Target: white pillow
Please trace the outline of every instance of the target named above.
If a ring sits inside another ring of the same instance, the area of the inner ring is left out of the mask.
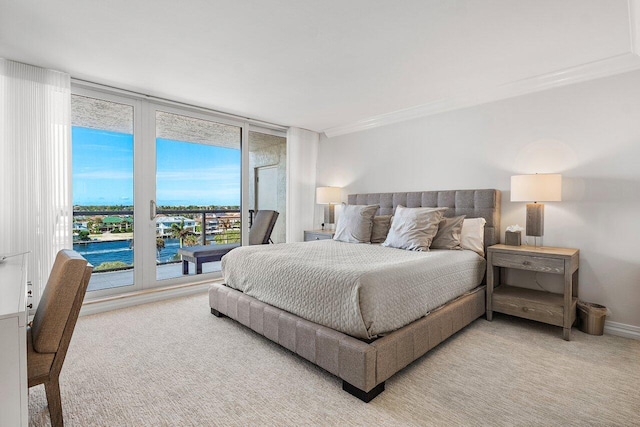
[[[484,227],[487,221],[483,218],[465,218],[463,222],[461,234],[461,241],[460,245],[462,249],[472,250],[484,257]]]
[[[333,239],[339,241],[350,243],[370,243],[373,224],[373,218],[380,205],[343,205],[342,213],[338,219],[335,233]]]
[[[398,205],[386,239],[381,245],[394,248],[421,251],[428,251],[433,238],[437,234],[438,226],[444,213],[449,208],[408,208]]]

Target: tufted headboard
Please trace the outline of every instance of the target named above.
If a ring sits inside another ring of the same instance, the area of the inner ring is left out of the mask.
[[[380,207],[375,215],[393,215],[398,204],[407,207],[446,207],[451,208],[444,212],[446,217],[464,215],[468,218],[483,217],[487,221],[485,227],[485,247],[499,243],[500,239],[500,217],[501,195],[500,190],[488,189],[479,190],[458,190],[386,193],[350,194],[348,198],[348,204],[371,205],[377,203]]]

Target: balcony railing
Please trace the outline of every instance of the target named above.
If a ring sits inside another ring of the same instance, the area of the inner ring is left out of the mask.
[[[188,234],[198,236],[198,244],[204,245],[240,242],[241,230],[241,216],[230,216],[230,214],[239,214],[240,210],[222,209],[158,209],[156,219],[164,217],[182,217],[195,221],[195,225],[186,229],[193,228]],[[88,230],[90,234],[98,228],[117,235],[129,229],[133,232],[133,210],[73,210],[74,222],[76,217],[98,217],[111,216],[122,217],[122,224],[98,225],[92,226],[93,230]],[[117,239],[103,240],[94,238],[90,240],[74,240],[74,244],[86,244],[112,241],[129,241],[133,249],[133,239]],[[162,234],[157,234],[156,238],[177,238],[168,227],[161,230]],[[130,265],[125,266],[101,269],[97,272],[124,270],[134,268],[132,259]],[[159,261],[158,264],[169,264],[180,261],[175,255],[173,259]],[[115,254],[113,261],[121,261]],[[207,222],[214,225],[208,228]],[[80,230],[74,226],[74,232]],[[126,221],[128,217],[130,222]],[[173,221],[172,223],[181,223]]]

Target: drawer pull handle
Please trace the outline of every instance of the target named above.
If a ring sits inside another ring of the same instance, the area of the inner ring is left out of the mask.
[[[320,240],[320,238],[318,237],[316,237],[315,240]]]
[[[521,309],[525,312],[528,312],[529,310],[529,308],[528,307],[524,307]]]
[[[523,260],[523,265],[527,265],[527,266],[531,264],[531,262],[526,260],[524,262]]]

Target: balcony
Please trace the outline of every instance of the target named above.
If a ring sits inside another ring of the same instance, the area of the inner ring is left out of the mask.
[[[89,285],[88,292],[134,285],[133,255],[134,251],[133,228],[133,209],[122,210],[74,210],[74,231],[78,238],[74,242],[74,248],[95,266]],[[222,244],[240,242],[240,211],[231,209],[158,209],[156,219],[156,279],[160,281],[183,276],[181,261],[177,253],[181,239],[183,245],[189,246],[193,245]],[[220,261],[203,265],[203,273],[207,273],[220,271]],[[190,265],[190,274],[195,274],[194,267]]]
[[[133,282],[133,267],[125,270],[103,271],[93,273],[88,287],[87,292],[101,290],[130,286]],[[164,280],[182,276],[182,267],[180,262],[172,263],[161,264],[157,266],[157,276],[158,280]],[[202,268],[204,273],[221,272],[220,261],[203,264]],[[195,265],[190,264],[190,274],[195,274]]]

